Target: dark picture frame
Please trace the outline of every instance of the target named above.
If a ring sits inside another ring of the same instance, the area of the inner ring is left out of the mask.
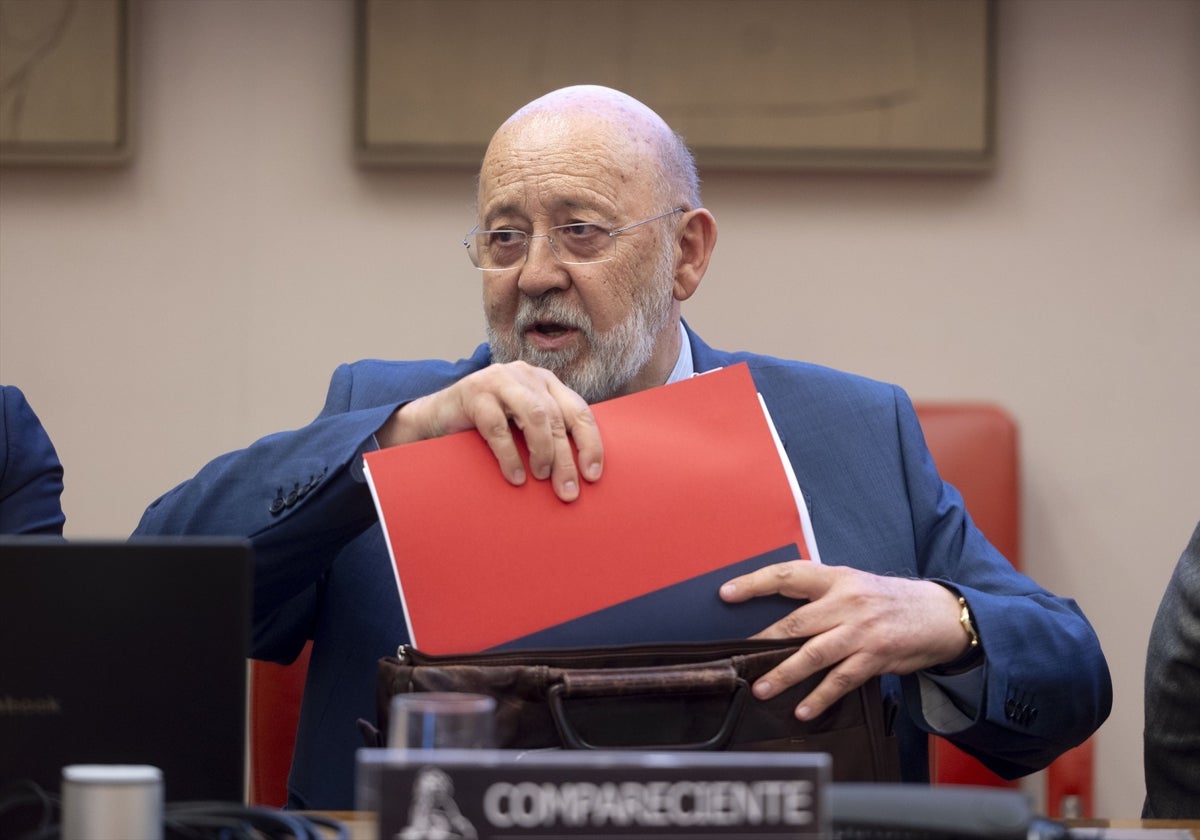
[[[131,154],[131,32],[133,11],[131,0],[0,0],[0,164],[111,164],[125,162]]]
[[[984,0],[653,0],[357,0],[355,145],[358,161],[367,165],[475,166],[491,133],[515,108],[547,91],[567,84],[598,83],[622,89],[649,104],[687,139],[703,169],[806,169],[987,170],[994,158],[995,1]]]

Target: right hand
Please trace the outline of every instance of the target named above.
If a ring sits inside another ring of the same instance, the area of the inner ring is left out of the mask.
[[[530,471],[537,480],[551,479],[555,494],[564,501],[572,501],[580,495],[580,477],[594,482],[602,475],[603,449],[595,419],[586,401],[547,370],[517,361],[492,365],[467,376],[444,389],[406,404],[394,413],[375,436],[382,448],[474,429],[485,438],[508,482],[519,486],[526,481],[525,469],[512,432],[513,425],[522,431],[529,454]]]

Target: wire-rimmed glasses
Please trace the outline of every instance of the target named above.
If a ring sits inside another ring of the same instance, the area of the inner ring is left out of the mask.
[[[603,262],[611,259],[617,237],[635,228],[684,211],[684,207],[680,206],[611,231],[597,224],[580,222],[552,227],[545,234],[530,234],[517,229],[479,230],[477,225],[462,240],[473,265],[482,271],[499,271],[517,268],[526,262],[531,240],[539,238],[546,238],[552,252],[561,263],[572,265],[582,265]]]

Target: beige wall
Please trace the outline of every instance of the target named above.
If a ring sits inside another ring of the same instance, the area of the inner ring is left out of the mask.
[[[1141,671],[1149,623],[1171,567],[1200,514],[1200,60],[1200,4],[1191,0],[1006,0],[999,9],[999,161],[991,176],[708,175],[705,200],[721,222],[721,242],[704,286],[685,312],[710,343],[814,360],[904,384],[916,398],[991,399],[1013,411],[1022,429],[1026,566],[1047,586],[1077,598],[1097,625],[1115,674],[1116,706],[1099,739],[1098,795],[1102,814],[1130,816],[1140,809]],[[469,353],[482,333],[477,278],[457,241],[471,223],[471,172],[362,171],[353,164],[350,150],[352,7],[346,2],[196,0],[145,4],[138,40],[140,133],[132,166],[116,171],[7,170],[0,174],[0,381],[21,385],[50,429],[66,467],[68,536],[125,536],[147,503],[215,455],[274,430],[302,425],[317,412],[334,365],[361,357],[456,357]],[[502,90],[504,50],[498,49],[494,84]]]

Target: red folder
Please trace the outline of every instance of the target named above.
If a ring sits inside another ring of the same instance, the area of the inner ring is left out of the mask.
[[[582,480],[580,498],[568,504],[557,499],[548,482],[530,479],[521,487],[507,483],[484,439],[475,430],[366,454],[367,475],[388,543],[413,644],[430,653],[471,652],[495,647],[788,546],[802,559],[817,560],[816,546],[800,492],[745,363],[592,405],[604,446],[604,473],[594,485]]]

